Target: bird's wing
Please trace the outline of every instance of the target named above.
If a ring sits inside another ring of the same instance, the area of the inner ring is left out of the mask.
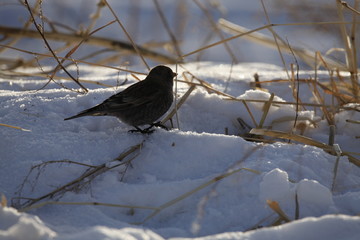
[[[109,111],[115,111],[124,110],[130,108],[135,108],[149,103],[161,93],[160,89],[151,87],[151,85],[144,84],[138,85],[136,84],[115,95],[112,96],[102,103],[106,106],[105,108]]]

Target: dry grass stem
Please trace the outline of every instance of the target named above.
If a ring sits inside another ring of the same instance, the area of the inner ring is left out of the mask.
[[[248,228],[244,231],[242,232],[245,232],[255,230],[261,228],[263,228],[264,224],[265,223],[269,221],[275,214],[276,213],[272,213],[267,216],[263,218],[255,224]]]
[[[182,106],[183,102],[184,104],[185,102],[190,95],[191,93],[196,87],[195,85],[191,85],[189,89],[187,91],[181,98],[178,102],[175,107],[175,108],[160,122],[165,123],[173,117],[178,109]],[[178,127],[179,129],[179,126]]]
[[[221,31],[219,29],[211,14],[207,8],[199,1],[197,0],[193,0],[194,3],[202,10],[209,22],[212,28],[215,32],[220,38],[221,40],[225,40],[225,38]],[[239,62],[227,42],[224,42],[224,46],[231,58],[233,63],[237,63]]]
[[[183,73],[189,75],[194,79],[199,80],[200,84],[195,83],[191,83],[204,88],[210,93],[215,93],[221,96],[227,97],[223,99],[225,100],[234,101],[239,101],[254,102],[265,103],[269,101],[267,100],[251,99],[245,99],[237,98],[228,94],[218,90],[212,87],[210,83],[209,83],[204,80],[200,79],[193,74],[187,71]],[[282,104],[287,105],[300,105],[303,107],[307,106],[312,107],[318,107],[323,109],[327,112],[328,112],[326,108],[331,108],[334,106],[330,105],[314,103],[303,103],[299,104],[298,102],[273,101],[272,101],[273,104],[282,105]],[[318,85],[322,88],[327,90],[332,93],[331,90],[324,85],[315,80],[307,79],[299,79],[299,81],[309,82],[313,84],[314,88],[313,93],[317,93],[313,96],[320,99],[320,101],[324,102],[324,101],[316,87]],[[289,82],[289,80],[274,80],[270,81],[262,81],[263,83],[276,82]],[[338,106],[338,109],[346,109],[350,110],[349,107],[343,106]],[[188,83],[190,81],[188,81],[176,80],[180,82]],[[348,98],[349,101],[354,100],[353,98]]]
[[[267,28],[271,26],[273,26],[273,24],[269,24],[271,25],[268,25],[251,30],[244,33],[238,34],[236,35],[222,40],[208,45],[183,55],[180,59],[180,60],[194,54],[205,50],[213,47],[224,43],[240,37],[250,34],[254,32],[262,30]]]
[[[275,96],[274,93],[271,93],[269,100],[266,102],[265,103],[262,110],[263,112],[261,119],[259,123],[258,128],[262,128],[265,121],[266,117],[273,102],[274,96]]]
[[[85,43],[89,45],[108,48],[116,51],[120,51],[123,55],[136,53],[132,45],[128,43],[123,41],[110,39],[101,37],[92,36],[87,39]],[[47,39],[50,40],[68,42],[78,42],[83,40],[84,36],[80,34],[76,33],[49,32],[48,32],[46,30],[44,33]],[[18,36],[34,38],[40,38],[38,32],[33,30],[25,30],[18,28],[14,28],[10,27],[0,26],[0,33],[1,33],[7,36]],[[137,48],[141,53],[144,56],[155,61],[167,63],[176,63],[179,61],[176,59],[140,46],[137,46]],[[11,46],[5,45],[0,46],[3,47],[9,47]]]
[[[273,36],[274,42],[276,46],[276,48],[279,54],[281,61],[286,72],[288,77],[289,80],[290,78],[289,72],[288,72],[286,63],[279,44],[278,39],[282,41],[283,42],[280,38],[276,33],[272,27],[270,26],[268,29],[271,33]],[[266,18],[267,24],[271,24],[270,18],[268,14],[263,0],[261,0],[262,7]]]
[[[352,40],[349,34],[344,23],[340,25],[341,34],[345,48],[346,52],[346,61],[348,69],[346,69],[350,72],[351,76],[351,80],[353,84],[353,92],[356,99],[359,97],[359,89],[358,84],[357,67],[356,48],[355,37],[354,35]],[[343,8],[342,1],[340,0],[336,1],[337,5],[338,15],[340,19],[340,21],[344,22]],[[352,24],[354,25],[356,24],[356,20],[355,18]]]
[[[195,76],[195,75],[188,71],[187,71],[183,73],[185,79],[186,77],[186,75],[190,75],[192,79],[198,80],[199,84],[194,83],[195,85],[203,87],[208,93],[212,93],[212,92],[217,94],[223,96],[231,98],[235,98],[234,97],[228,94],[218,90],[212,87],[211,84],[206,81],[199,78]],[[184,82],[189,84],[190,81],[184,81]],[[193,82],[190,83],[193,84]]]
[[[271,38],[263,34],[256,32],[261,30],[270,28],[274,26],[304,25],[313,24],[342,24],[343,22],[310,23],[288,24],[269,24],[263,27],[258,28],[254,31],[228,21],[224,19],[219,19],[219,24],[223,29],[225,31],[235,35],[234,37],[239,36],[237,37],[244,36],[244,38],[267,47],[270,47],[276,49],[281,53],[282,51],[291,54],[291,51],[285,41],[278,41]],[[315,57],[315,53],[312,51],[298,47],[292,46],[292,51],[309,66],[312,67],[314,66]],[[330,67],[335,68],[346,71],[347,67],[342,63],[338,61],[325,57],[326,61]],[[279,39],[276,36],[275,39]],[[345,23],[349,24],[348,22]]]
[[[335,142],[335,140],[336,126],[334,125],[330,125],[329,128],[329,135],[328,144],[329,146],[333,146]]]
[[[106,5],[109,9],[116,20],[127,37],[129,41],[130,41],[132,46],[136,52],[137,54],[141,59],[144,64],[147,68],[149,70],[151,69],[145,60],[142,53],[140,51],[138,47],[135,43],[132,38],[129,34],[126,29],[123,25],[118,17],[110,5],[107,1],[108,0],[103,0]]]
[[[31,210],[43,207],[47,205],[79,205],[83,206],[88,205],[98,206],[113,207],[122,208],[139,209],[158,210],[158,208],[154,207],[143,206],[131,205],[115,204],[111,203],[91,202],[72,202],[52,201],[45,201],[47,202],[42,202],[38,204],[35,204],[25,208],[20,209],[19,211],[22,212],[27,212]]]
[[[26,129],[16,126],[6,124],[0,123],[0,126],[2,126],[15,129],[24,131],[31,132],[31,130]]]
[[[347,122],[355,124],[360,124],[360,120],[356,120],[346,119],[346,123]]]
[[[86,64],[86,65],[102,67],[116,70],[121,71],[138,74],[143,75],[148,75],[145,73],[139,72],[130,70],[128,69],[116,67],[112,66],[89,62],[77,59],[76,62]],[[0,44],[0,47],[3,47],[15,50],[21,52],[37,56],[42,56],[51,58],[52,56],[48,54],[39,53],[37,52],[33,52],[17,48]],[[63,59],[73,61],[73,59],[61,57],[57,57],[60,59]],[[20,67],[21,65],[17,66]]]
[[[294,216],[295,215],[294,219],[297,220],[299,219],[300,213],[300,208],[298,196],[297,191],[295,194],[295,212]]]
[[[31,18],[38,32],[41,36],[46,46],[53,56],[62,70],[76,83],[83,89],[85,93],[88,92],[87,88],[84,87],[77,79],[72,76],[62,64],[61,62],[55,53],[52,49],[44,33],[44,26],[37,23],[29,4],[27,0],[24,0],[25,5],[27,8],[31,16]],[[49,79],[52,80],[54,79]]]
[[[109,162],[120,162],[109,166],[109,163],[101,164],[97,166],[86,166],[89,168],[80,176],[48,193],[36,198],[30,198],[22,197],[21,194],[25,184],[29,181],[29,177],[33,170],[37,169],[42,168],[49,164],[62,162],[64,161],[55,161],[45,162],[39,165],[33,166],[30,170],[27,176],[24,180],[20,188],[19,193],[19,197],[12,199],[18,201],[13,204],[20,209],[25,209],[29,207],[42,200],[48,199],[55,198],[62,195],[68,191],[78,191],[98,176],[112,169],[122,165],[128,166],[134,158],[138,156],[143,145],[143,142],[133,146],[129,149],[120,154],[118,157]],[[74,164],[74,162],[69,160],[65,161],[68,163]],[[20,203],[21,200],[27,200],[26,202]],[[40,172],[38,172],[36,179],[39,177]],[[126,157],[130,158],[125,161],[123,161]],[[79,165],[85,165],[80,163],[75,163]]]
[[[241,100],[241,101],[245,107],[250,116],[255,127],[255,128],[259,128],[259,126],[256,121],[249,107],[248,106],[248,105],[245,100]]]
[[[284,132],[271,130],[261,129],[253,129],[249,132],[252,134],[258,135],[262,135],[270,137],[292,140],[303,143],[304,144],[313,146],[321,148],[327,151],[332,152],[332,147],[326,144],[319,142],[307,137],[299,135]]]
[[[20,34],[12,39],[7,43],[8,46],[12,46],[16,44],[16,43],[22,39],[22,37]],[[32,24],[32,19],[30,15],[28,19],[29,20],[26,20],[24,24],[22,29],[27,30]],[[35,13],[37,13],[41,5],[41,0],[36,0],[36,1],[32,10]],[[4,52],[5,51],[9,49],[7,48],[2,47],[1,49],[0,47],[0,53]]]
[[[273,126],[280,123],[294,121],[294,117],[292,116],[282,116],[284,117],[277,118],[272,121],[270,125],[271,126]],[[298,116],[297,120],[300,121],[309,121],[312,126],[315,127],[317,126],[317,121],[315,121],[312,119],[308,117],[300,116]]]
[[[280,221],[290,222],[291,221],[290,219],[283,211],[280,207],[278,203],[278,202],[270,200],[267,200],[267,203],[270,208],[275,212],[278,214],[281,219]]]
[[[4,194],[1,194],[1,199],[0,206],[4,208],[5,207],[7,207],[7,200]]]
[[[221,174],[204,183],[193,189],[165,203],[158,207],[158,210],[156,210],[151,214],[145,218],[142,222],[133,224],[142,224],[144,223],[151,218],[158,214],[163,210],[187,198],[193,194],[205,188],[210,185],[230,176],[241,171],[248,171],[257,174],[259,174],[259,172],[255,170],[247,168],[241,168],[225,173],[226,174]]]
[[[95,13],[90,16],[91,21],[89,25],[84,32],[86,36],[87,35],[92,35],[88,33],[93,29],[96,24],[97,20],[100,19],[102,10],[105,6],[104,1],[102,0],[98,0],[98,4],[97,2],[96,7],[97,5]]]
[[[39,73],[30,73],[22,72],[4,71],[3,74],[7,74],[7,72],[9,76],[24,76],[33,77],[35,76],[40,77],[47,78],[48,75],[47,74]],[[107,84],[97,81],[82,79],[78,79],[78,81],[82,83],[93,84],[105,87],[115,87],[115,86]],[[72,79],[68,77],[55,77],[52,79],[57,80],[63,80],[72,81]]]
[[[50,80],[54,80],[56,73],[60,68],[64,68],[63,64],[65,61],[65,59],[69,59],[72,54],[75,53],[82,43],[86,41],[88,37],[100,30],[110,25],[116,21],[113,21],[108,23],[103,26],[96,29],[90,33],[89,32],[88,36],[85,36],[83,40],[82,40],[77,44],[69,51],[68,52],[63,59],[61,59],[60,63],[56,66],[52,72],[51,76],[49,76],[49,80],[50,79],[47,84],[44,85],[44,88],[49,82],[50,84]],[[72,61],[75,65],[77,64],[76,61],[72,60]],[[76,81],[80,83],[78,76]]]
[[[360,11],[356,10],[356,8],[354,8],[348,5],[348,3],[344,1],[340,1],[341,5],[345,7],[351,11],[358,15],[360,15]],[[358,4],[358,1],[355,1],[355,4]]]
[[[173,48],[174,48],[177,55],[179,58],[182,54],[182,53],[179,46],[179,43],[174,34],[171,30],[171,29],[167,20],[157,0],[153,0],[155,6],[160,17],[165,28],[165,29],[169,35],[170,38],[172,43]]]
[[[302,143],[306,145],[314,146],[320,148],[329,153],[336,156],[336,152],[332,146],[319,142],[310,138],[292,133],[288,133],[279,131],[260,129],[253,128],[250,132],[250,134],[260,135],[265,136],[276,138],[291,140],[296,141]],[[343,156],[347,156],[350,162],[360,167],[360,159],[355,158],[351,153],[346,152],[342,152],[341,155]]]
[[[192,223],[193,233],[197,233],[200,229],[201,222],[205,214],[205,208],[207,203],[212,197],[216,191],[217,186],[218,188],[219,181],[216,181],[206,195],[204,195],[201,199],[198,204],[197,215],[196,220]],[[225,173],[230,173],[239,170],[245,170],[255,174],[260,175],[261,173],[262,172],[253,169],[245,168],[240,168],[241,164],[259,149],[262,147],[258,145],[246,151],[241,157],[241,158],[229,167],[227,169]]]
[[[339,161],[342,154],[342,151],[339,145],[337,144],[333,144],[334,150],[336,154],[337,158],[336,159],[333,171],[333,177],[332,186],[331,190],[334,191],[335,189],[336,180],[338,171]]]

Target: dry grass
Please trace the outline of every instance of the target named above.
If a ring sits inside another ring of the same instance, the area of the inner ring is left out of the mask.
[[[311,107],[328,122],[330,130],[337,126],[333,117],[341,111],[360,111],[359,107],[350,104],[360,104],[357,53],[358,19],[359,11],[358,0],[354,7],[337,0],[336,7],[339,21],[319,21],[276,24],[272,22],[263,3],[263,10],[268,24],[257,28],[248,29],[223,19],[216,22],[211,14],[211,7],[197,0],[193,0],[205,15],[209,28],[217,34],[219,40],[186,53],[181,49],[182,39],[177,38],[157,0],[153,1],[164,28],[170,38],[169,43],[160,41],[146,46],[160,46],[171,51],[164,53],[138,44],[136,40],[106,0],[99,1],[88,25],[78,29],[73,26],[65,26],[46,17],[42,10],[42,1],[38,0],[32,7],[24,0],[29,16],[20,29],[8,26],[0,26],[0,32],[4,37],[0,46],[0,54],[10,49],[23,55],[15,60],[4,59],[10,63],[2,69],[2,73],[9,76],[42,77],[48,82],[67,79],[76,83],[81,89],[68,89],[84,93],[88,91],[82,83],[91,83],[106,87],[113,87],[100,82],[86,80],[67,71],[68,66],[79,63],[138,74],[140,73],[129,70],[125,67],[115,67],[111,65],[126,66],[124,55],[139,59],[149,69],[148,61],[154,61],[158,63],[176,63],[180,65],[191,56],[198,56],[205,51],[210,51],[216,46],[223,45],[234,64],[239,61],[228,42],[236,39],[245,38],[255,43],[277,49],[284,66],[288,73],[288,78],[261,82],[257,76],[255,86],[264,88],[264,84],[281,83],[291,85],[294,98],[293,102],[274,101],[274,94],[267,100],[237,98],[213,87],[210,83],[196,76],[196,72],[185,71],[182,79],[177,79],[178,82],[188,83],[189,89],[177,103],[175,108],[162,122],[170,121],[188,98],[194,89],[201,88],[212,94],[218,94],[225,101],[238,101],[244,105],[252,121],[254,129],[249,132],[253,140],[266,143],[286,139],[288,143],[295,141],[305,145],[315,146],[338,157],[345,156],[354,164],[360,167],[360,160],[354,156],[359,153],[342,152],[338,144],[334,144],[333,131],[329,132],[329,144],[322,143],[298,134],[293,130],[286,132],[273,131],[271,126],[264,127],[264,123],[270,108],[275,105],[292,105],[297,111]],[[244,170],[258,174],[255,170],[234,167],[192,190],[158,207],[138,206],[131,206],[119,204],[95,203],[69,203],[49,201],[68,191],[75,191],[87,184],[98,175],[110,170],[105,163],[98,166],[83,166],[88,168],[85,174],[45,195],[32,199],[26,199],[19,193],[20,198],[15,199],[15,205],[23,210],[27,210],[49,204],[87,204],[136,209],[149,209],[154,210],[142,223],[151,218],[168,207],[181,201],[209,185],[215,186],[222,179]],[[282,26],[292,27],[305,26],[325,26],[331,29],[340,29],[346,60],[342,62],[331,58],[326,54],[294,46],[280,37],[275,31]],[[119,24],[119,31],[126,35],[127,41],[94,36],[115,23]],[[23,48],[17,43],[27,38],[40,39],[47,48],[44,52],[37,52]],[[293,121],[295,130],[300,128],[302,134],[306,128],[315,127],[317,123],[295,117],[288,119],[279,119],[279,121]],[[270,225],[291,221],[276,202],[269,201],[268,205],[279,215]],[[298,75],[299,68],[298,59],[313,69],[315,78],[300,79]],[[314,103],[301,98],[299,91],[299,83],[307,84],[314,97]],[[256,119],[252,113],[250,103],[264,103],[261,119]],[[104,10],[110,11],[114,20],[95,28]],[[126,151],[113,161],[120,161],[137,151],[139,155],[142,143]],[[33,67],[38,66],[41,73],[24,74],[19,67]],[[329,77],[320,81],[317,77],[318,68],[328,69]],[[49,58],[57,66],[49,72],[42,71],[42,65],[49,64]],[[74,57],[80,48],[90,49],[88,56]],[[333,174],[333,192],[336,185],[336,177],[339,170],[337,159]],[[49,164],[58,164],[50,161],[33,167],[30,172],[44,168]],[[290,53],[295,59],[293,65],[286,63],[283,56]],[[134,156],[114,167],[125,166],[124,174]],[[187,34],[183,25],[179,24],[176,32]],[[186,3],[175,6],[186,14]],[[270,30],[272,38],[260,33],[261,30]],[[360,119],[347,119],[346,121],[353,124],[359,124]],[[64,70],[68,77],[58,76],[59,69]],[[52,47],[52,41],[61,42],[61,47]],[[326,103],[325,96],[332,96],[332,103]],[[353,16],[350,21],[344,17],[344,12]],[[18,127],[1,124],[3,126],[24,130]],[[108,53],[106,57],[99,57],[104,52]],[[226,37],[224,31],[234,36]],[[211,198],[208,194],[204,203]],[[350,77],[345,77],[344,72],[348,73]],[[79,164],[70,161],[69,164]],[[254,227],[260,226],[259,222]]]
[[[30,170],[27,176],[26,176],[17,193],[18,197],[13,199],[12,205],[19,209],[23,211],[34,208],[39,201],[51,199],[56,199],[62,196],[66,192],[71,191],[78,192],[83,189],[87,186],[98,176],[105,173],[110,170],[119,167],[123,167],[122,171],[122,175],[121,179],[123,178],[128,168],[133,160],[139,155],[140,151],[143,146],[143,142],[142,142],[131,147],[123,152],[117,157],[109,162],[94,166],[76,162],[69,160],[49,161],[33,166]],[[69,182],[57,188],[50,192],[39,197],[33,198],[28,198],[22,196],[24,188],[29,186],[28,184],[36,186],[41,173],[48,165],[53,164],[64,164],[64,163],[72,165],[79,165],[87,168],[82,174]],[[43,206],[42,202],[39,206]]]

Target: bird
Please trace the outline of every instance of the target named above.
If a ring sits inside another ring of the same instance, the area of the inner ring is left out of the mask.
[[[110,97],[101,103],[91,108],[84,110],[73,116],[63,119],[68,120],[86,116],[112,116],[116,117],[126,124],[134,127],[135,129],[128,132],[153,133],[151,129],[155,126],[161,127],[167,129],[161,122],[154,122],[157,120],[168,111],[172,104],[173,100],[173,78],[178,75],[172,71],[168,66],[159,65],[151,69],[149,73],[145,79],[130,86],[124,90]],[[138,126],[151,125],[148,127],[143,129]]]

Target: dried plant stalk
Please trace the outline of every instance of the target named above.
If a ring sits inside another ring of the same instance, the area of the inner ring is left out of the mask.
[[[147,68],[149,70],[151,69],[145,60],[142,53],[140,51],[138,47],[135,43],[130,35],[127,31],[118,17],[110,5],[107,1],[108,0],[103,0],[103,1],[109,9],[116,20],[127,37],[131,43],[132,46],[137,54],[141,59],[144,64]]]
[[[257,129],[253,128],[250,132],[250,134],[261,135],[271,137],[284,139],[291,140],[303,143],[304,144],[314,146],[320,148],[329,153],[333,155],[336,155],[336,153],[333,148],[333,147],[323,143],[314,140],[310,138],[292,133],[288,133],[279,131],[268,130],[264,129]],[[351,153],[347,152],[342,152],[341,155],[343,156],[347,156],[350,162],[360,167],[360,159],[355,158]]]
[[[17,126],[15,126],[6,124],[0,123],[0,126],[2,126],[15,129],[24,131],[28,131],[28,132],[32,130],[25,129]]]
[[[67,191],[71,191],[81,186],[84,181],[88,182],[103,173],[118,166],[128,164],[139,154],[139,150],[143,147],[143,142],[133,146],[128,150],[123,152],[116,158],[109,162],[121,162],[108,167],[108,163],[101,164],[97,166],[90,166],[82,175],[50,192],[39,197],[30,199],[22,197],[18,197],[13,199],[21,200],[22,199],[28,199],[22,204],[17,204],[20,209],[25,209],[29,207],[42,200],[56,197],[66,192]],[[29,172],[28,176],[25,178],[23,183],[20,189],[20,195],[22,189],[30,174],[35,168],[33,167]],[[121,161],[131,154],[137,152],[137,154],[126,161]],[[52,163],[51,160],[50,162],[46,162],[40,165],[44,165]]]
[[[267,115],[272,104],[274,97],[274,93],[271,93],[271,95],[269,99],[264,105],[262,111],[263,109],[263,114],[259,123],[258,128],[262,128],[265,121]]]
[[[86,44],[102,47],[118,51],[122,51],[123,54],[134,54],[136,53],[132,45],[126,42],[122,41],[105,38],[92,36],[86,40]],[[78,42],[84,39],[83,35],[76,33],[71,33],[71,34],[59,32],[49,32],[45,31],[46,39],[51,40],[67,42]],[[137,49],[140,51],[143,56],[158,62],[170,63],[174,63],[181,62],[180,60],[165,55],[137,45]],[[1,33],[7,36],[18,36],[34,38],[41,38],[37,31],[31,30],[25,30],[18,28],[14,28],[10,27],[0,26],[0,33]]]
[[[266,201],[269,207],[278,214],[280,218],[286,222],[290,222],[291,221],[290,219],[283,211],[280,207],[278,203],[278,202],[270,200],[268,200]]]
[[[158,209],[156,210],[142,221],[143,222],[133,224],[142,224],[151,218],[158,214],[163,210],[169,207],[186,198],[210,185],[219,181],[236,173],[242,171],[247,171],[252,172],[256,174],[259,174],[259,172],[255,170],[247,168],[242,168],[234,170],[233,170],[229,172],[219,175],[206,182],[195,188],[167,202],[158,207]]]
[[[48,42],[47,37],[46,39],[43,29],[44,29],[43,25],[42,28],[36,21],[30,6],[27,0],[24,0],[25,5],[27,8],[31,16],[33,23],[44,42],[46,46],[51,53],[61,69],[77,84],[83,89],[85,93],[88,92],[87,88],[84,87],[77,79],[72,76],[62,64],[61,62],[53,50]]]
[[[270,130],[262,129],[252,129],[250,132],[251,134],[260,135],[285,139],[288,139],[303,143],[309,145],[321,148],[328,151],[332,151],[332,147],[326,144],[319,142],[307,137],[290,133],[283,132],[279,131]]]
[[[72,202],[52,201],[45,201],[47,202],[42,202],[38,204],[35,204],[25,208],[20,209],[19,211],[22,212],[27,212],[33,209],[40,208],[47,205],[82,205],[82,206],[86,205],[101,206],[112,207],[136,209],[142,209],[157,210],[159,209],[155,207],[145,206],[132,205],[116,204],[111,203],[91,202]]]
[[[171,119],[175,114],[176,112],[182,105],[187,99],[190,95],[192,91],[196,88],[196,85],[191,85],[189,89],[187,91],[181,98],[175,107],[161,122],[164,123]]]
[[[258,43],[264,46],[274,48],[276,49],[278,47],[284,52],[291,54],[291,51],[285,41],[277,41],[277,43],[271,38],[263,34],[256,32],[263,29],[272,27],[273,26],[289,26],[293,25],[324,24],[340,24],[340,22],[313,23],[307,23],[285,24],[269,24],[261,28],[258,28],[254,30],[251,30],[239,25],[233,23],[224,19],[219,19],[219,24],[223,29],[223,30],[228,32],[232,34],[237,34],[233,37],[239,36],[237,37],[243,36],[247,39],[253,42]],[[300,58],[311,67],[313,67],[315,53],[309,50],[293,46],[292,51]],[[347,67],[342,63],[326,57],[326,62],[328,62],[329,66],[343,70],[347,70]]]

